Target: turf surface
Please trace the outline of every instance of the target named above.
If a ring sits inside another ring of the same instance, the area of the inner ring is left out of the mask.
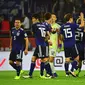
[[[75,78],[71,76],[67,77],[65,75],[64,71],[57,71],[58,75],[58,77],[54,79],[43,79],[39,78],[39,71],[34,71],[33,76],[33,78],[31,79],[24,79],[22,78],[18,80],[14,80],[14,78],[16,75],[15,71],[0,71],[0,85],[85,85],[85,75],[84,77],[85,71],[82,71],[79,76],[80,77]],[[26,72],[23,74],[27,74],[27,70]]]

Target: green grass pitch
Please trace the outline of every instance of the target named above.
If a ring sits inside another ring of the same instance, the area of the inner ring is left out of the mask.
[[[14,71],[0,71],[0,85],[85,85],[85,75],[84,77],[85,71],[83,71],[81,72],[79,77],[75,78],[71,76],[67,77],[65,75],[64,71],[57,71],[58,77],[54,79],[43,79],[39,78],[39,73],[40,75],[39,71],[34,71],[33,76],[33,78],[29,79],[25,79],[21,77],[22,78],[18,80],[14,80],[15,75],[16,77],[16,72]],[[29,73],[27,71],[23,74],[25,74]]]

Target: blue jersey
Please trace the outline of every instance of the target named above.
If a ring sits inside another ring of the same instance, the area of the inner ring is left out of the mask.
[[[77,28],[77,30],[75,32],[75,38],[77,47],[79,50],[83,50],[84,48],[84,43],[83,39],[84,35],[83,37],[84,33],[84,28]]]
[[[28,37],[27,36],[27,35],[22,28],[21,28],[17,30],[14,26],[14,29],[13,27],[11,31],[12,43],[12,51],[19,52],[21,49],[23,51],[25,47],[25,42],[24,38]]]
[[[41,23],[44,25],[45,25],[45,26],[48,32],[49,31],[50,33],[51,29],[51,25],[46,22]]]
[[[60,30],[62,30],[60,32],[64,37],[64,47],[71,47],[76,44],[75,37],[75,32],[78,27],[79,29],[79,25],[78,25],[74,23],[67,23],[63,25],[62,26]]]
[[[44,25],[45,25],[47,31],[51,32],[51,25],[46,22],[41,23]],[[46,39],[46,46],[49,46],[48,39]],[[49,37],[50,37],[50,36],[49,35]]]
[[[84,48],[85,46],[85,32],[82,34],[84,34],[83,36]]]
[[[77,30],[75,32],[75,38],[76,42],[84,43],[83,42],[83,38],[84,32],[84,28],[77,28]]]
[[[46,46],[45,38],[48,30],[46,27],[47,26],[41,23],[36,23],[32,25],[32,30],[36,41],[36,45]]]

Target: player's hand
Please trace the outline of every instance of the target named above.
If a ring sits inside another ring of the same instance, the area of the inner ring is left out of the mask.
[[[80,16],[80,18],[83,19],[84,17],[84,15],[81,11]]]
[[[28,54],[28,50],[25,49],[24,52],[25,56],[26,55]]]
[[[60,30],[58,29],[56,29],[56,32],[60,32]]]
[[[49,39],[48,42],[51,47],[52,45],[52,43]]]

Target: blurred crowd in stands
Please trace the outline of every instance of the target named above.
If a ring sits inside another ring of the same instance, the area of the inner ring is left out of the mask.
[[[78,18],[79,14],[81,11],[85,14],[85,0],[41,0],[43,1],[39,0],[0,0],[0,38],[4,38],[8,37],[6,38],[10,37],[10,30],[13,26],[13,21],[15,17],[21,17],[22,25],[26,32],[27,32],[28,36],[29,37],[33,37],[31,31],[31,27],[32,23],[31,21],[31,17],[33,13],[40,12],[42,15],[47,12],[54,13],[56,14],[57,18],[57,24],[58,22],[61,26],[63,23],[63,18],[66,13],[72,13],[74,17],[75,21]]]
[[[0,16],[0,37],[9,37],[9,35],[8,35],[10,31],[10,30],[13,26],[13,21],[16,16],[19,17],[21,17],[22,23],[22,24],[24,28],[28,34],[28,37],[32,37],[31,34],[31,16],[33,13],[38,12],[42,13],[42,14],[46,12],[54,13],[56,14],[58,19],[57,20],[58,23],[61,24],[63,23],[63,16],[67,13],[72,13],[74,17],[75,20],[78,16],[81,10],[85,15],[85,0],[41,0],[43,1],[39,0],[0,0],[0,11],[1,9]]]

